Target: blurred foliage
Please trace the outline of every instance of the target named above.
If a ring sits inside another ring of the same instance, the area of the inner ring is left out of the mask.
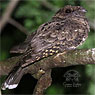
[[[78,5],[82,6],[88,10],[87,15],[88,19],[92,21],[95,20],[95,1],[93,0],[23,0],[25,1],[20,1],[18,5],[14,11],[12,15],[12,19],[13,18],[18,22],[22,24],[30,33],[34,32],[40,25],[50,20],[51,18],[58,9],[65,6],[66,5]],[[3,30],[1,35],[0,42],[2,46],[0,50],[0,60],[3,60],[12,56],[15,56],[15,54],[10,54],[9,51],[13,46],[18,44],[24,41],[26,35],[21,32],[17,29],[11,25],[9,24],[7,24]],[[94,71],[95,66],[88,65],[90,66],[80,67],[71,67],[64,69],[66,70],[73,69],[71,68],[77,69],[80,73],[81,71],[82,79],[85,79],[81,81],[85,81],[85,87],[83,92],[84,94],[89,93],[89,95],[95,95],[95,93],[93,89],[95,89],[95,85],[93,85],[95,81],[95,77],[92,76],[95,75],[95,69]],[[78,48],[95,48],[95,31],[92,29],[90,29],[90,32],[88,38],[85,43],[81,46]],[[62,94],[71,90],[66,90],[67,89],[62,87],[62,86],[53,84],[51,87],[48,88],[46,93],[49,94],[54,94],[54,95],[59,93]],[[6,7],[9,2],[9,0],[1,0],[0,2],[1,4],[2,2],[0,10],[1,14],[2,15]],[[59,74],[53,75],[52,75],[53,77],[59,75],[59,79],[61,75],[61,74],[57,73]],[[87,80],[90,76],[90,82]],[[73,93],[74,90],[70,89],[72,90],[71,92]],[[92,81],[93,79],[94,81],[94,82]],[[87,83],[88,85],[88,86],[86,85]],[[56,78],[55,80],[57,81]],[[80,89],[79,91],[81,92]],[[57,72],[59,72],[58,70]],[[54,10],[56,11],[53,11]]]
[[[85,0],[83,0],[81,3],[82,6],[86,8],[88,12],[87,15],[90,20],[91,20],[95,19],[95,0],[86,0],[86,3]],[[93,15],[92,16],[92,14],[93,14]]]
[[[62,87],[59,85],[53,85],[49,87],[46,92],[49,92],[47,94],[51,95],[50,94],[52,93],[54,95],[59,94],[63,94],[64,90],[63,87]]]

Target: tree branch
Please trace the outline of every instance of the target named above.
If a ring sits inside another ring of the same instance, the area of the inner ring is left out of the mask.
[[[1,33],[1,32],[4,27],[7,23],[12,13],[16,6],[19,1],[20,0],[10,0],[10,1],[2,17],[0,21],[0,30],[1,28],[0,35]]]
[[[89,21],[89,23],[92,29],[95,31],[95,18],[92,23],[92,21]]]
[[[46,71],[44,75],[42,75],[38,81],[33,93],[33,95],[43,95],[43,94],[45,90],[46,89],[50,86],[52,81],[51,74],[51,70],[50,69]]]
[[[95,48],[91,49],[75,50],[69,51],[66,53],[60,53],[56,55],[51,56],[47,58],[45,58],[39,61],[34,63],[34,64],[31,65],[26,68],[27,73],[31,73],[32,75],[35,74],[41,69],[45,71],[47,71],[49,69],[57,67],[65,67],[75,65],[82,65],[91,64],[95,64]],[[8,59],[4,61],[1,61],[0,64],[0,76],[3,75],[4,75],[8,74],[15,64],[21,57],[22,56],[17,56],[19,57],[13,57]]]
[[[23,26],[19,23],[14,20],[15,19],[9,18],[8,22],[14,26],[22,32],[27,35],[31,34],[26,30],[27,29],[23,27],[25,26]]]
[[[38,1],[42,3],[41,4],[50,10],[56,12],[58,8],[54,6],[46,0],[40,0]]]
[[[13,57],[3,61],[0,61],[0,76],[3,75],[8,75],[8,74],[14,66],[16,62],[17,63],[18,62],[21,57],[22,56],[16,56],[18,57]]]
[[[51,84],[52,79],[51,78],[51,70],[52,68],[61,67],[65,67],[75,65],[82,65],[91,64],[95,64],[95,48],[91,49],[87,49],[79,50],[73,50],[69,51],[66,53],[67,52],[60,53],[56,55],[51,56],[47,58],[45,58],[25,68],[25,73],[29,73],[37,79],[38,79],[37,85],[35,86],[34,93],[32,94],[37,95],[44,95],[43,93]],[[1,62],[0,63],[0,76],[3,75],[5,75],[9,73],[10,71],[15,65],[21,57],[22,56],[17,56],[19,57],[13,57]]]

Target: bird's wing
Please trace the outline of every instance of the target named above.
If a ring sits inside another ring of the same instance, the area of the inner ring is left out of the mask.
[[[30,63],[34,63],[34,62],[39,60],[45,57],[47,57],[51,55],[55,54],[59,52],[61,52],[65,50],[69,50],[74,49],[81,44],[82,44],[85,39],[86,39],[87,35],[86,31],[85,26],[82,25],[82,24],[75,21],[69,20],[65,20],[67,21],[53,22],[48,22],[44,24],[39,27],[36,33],[32,39],[30,43],[26,52],[24,53],[21,61],[20,64],[22,67],[26,67],[27,66],[32,64]]]
[[[27,51],[22,55],[26,55],[23,57],[24,61],[22,64],[22,67],[25,67],[30,64],[42,58],[52,55],[61,51],[61,52],[67,49],[69,49],[68,41],[71,39],[73,40],[74,38],[72,36],[73,34],[68,32],[72,31],[71,30],[71,27],[69,22],[65,21],[59,22],[56,21],[56,22],[51,21],[53,22],[48,22],[40,26],[37,31],[35,35],[31,41],[31,43],[29,45]],[[72,47],[72,40],[70,44],[71,44]],[[75,37],[77,36],[77,32],[75,35],[76,35]],[[73,27],[75,26],[72,23]]]
[[[41,51],[43,51],[49,48],[50,47],[52,47],[59,44],[60,46],[63,46],[63,48],[61,47],[59,48],[62,48],[64,51],[64,48],[67,49],[67,50],[71,48],[71,47],[75,47],[76,48],[82,41],[83,43],[83,40],[87,38],[88,33],[89,29],[88,29],[86,25],[85,27],[85,21],[82,23],[78,21],[74,20],[67,19],[69,20],[65,20],[58,22],[60,21],[52,22],[48,22],[39,27],[36,34],[32,40],[31,43],[31,47],[35,48],[34,49],[35,53],[37,53]]]
[[[58,42],[60,42],[58,41],[64,39],[60,33],[59,34],[59,30],[61,30],[61,26],[59,25],[62,24],[58,22],[54,22],[50,21],[52,22],[48,22],[40,26],[34,36],[31,41],[27,47],[27,49],[24,53],[22,58],[23,62],[19,62],[23,65],[22,67],[26,66],[31,63],[35,62],[35,61],[44,57],[45,57],[44,53],[47,48],[47,50],[55,47],[52,46],[56,46],[54,45]],[[49,51],[48,54],[46,52],[46,56],[49,56]],[[56,47],[55,50],[57,49]],[[56,52],[58,52],[57,50]]]

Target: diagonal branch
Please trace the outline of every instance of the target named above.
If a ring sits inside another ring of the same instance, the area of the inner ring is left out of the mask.
[[[45,71],[47,71],[49,69],[57,67],[65,67],[75,65],[82,65],[91,64],[95,64],[95,48],[91,49],[87,49],[77,50],[68,51],[68,52],[64,54],[64,52],[62,53],[60,53],[56,55],[51,56],[47,58],[45,58],[39,61],[34,63],[34,64],[31,65],[26,68],[26,73],[31,73],[32,75],[35,74],[41,69]],[[8,59],[4,61],[1,61],[0,64],[0,76],[3,75],[4,75],[8,74],[15,64],[21,57],[22,56],[17,56],[19,57],[13,57]]]
[[[95,20],[94,18],[93,22],[89,20],[89,25],[90,23],[91,28],[95,30]]]
[[[41,4],[52,11],[56,12],[58,8],[50,3],[46,0],[40,0],[38,1],[42,3]]]
[[[2,16],[2,17],[0,21],[0,30],[1,28],[0,35],[1,33],[1,32],[4,27],[7,23],[12,13],[19,1],[20,0],[10,0],[10,1],[3,15]]]
[[[66,53],[60,53],[56,55],[48,57],[49,58],[45,58],[27,67],[26,67],[25,71],[26,69],[26,73],[31,73],[34,77],[38,79],[37,85],[35,87],[33,94],[36,95],[44,95],[43,93],[45,90],[46,89],[50,86],[52,81],[51,74],[51,70],[52,68],[61,67],[65,67],[75,65],[82,65],[91,64],[95,64],[95,48],[91,49],[75,50],[69,51]],[[3,75],[5,75],[9,73],[10,71],[18,61],[21,57],[22,56],[17,56],[19,57],[13,57],[1,62],[0,63],[0,76]]]
[[[30,34],[24,26],[23,26],[19,23],[14,20],[15,19],[9,18],[8,22],[12,25],[14,26],[22,32],[27,35],[29,35]]]

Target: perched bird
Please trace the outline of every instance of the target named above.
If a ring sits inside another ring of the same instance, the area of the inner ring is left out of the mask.
[[[20,80],[24,73],[25,68],[37,61],[46,57],[62,52],[74,49],[81,45],[85,41],[88,36],[89,29],[89,25],[87,20],[85,16],[86,11],[83,7],[79,6],[74,6],[68,5],[63,8],[59,9],[56,14],[52,17],[51,21],[45,23],[40,26],[39,27],[36,31],[36,32],[29,36],[22,44],[18,46],[13,48],[11,51],[11,52],[16,53],[23,53],[22,56],[22,58],[17,62],[15,67],[13,69],[9,74],[7,78],[3,84],[2,87],[3,90],[7,89],[5,88],[12,89],[17,87]]]

